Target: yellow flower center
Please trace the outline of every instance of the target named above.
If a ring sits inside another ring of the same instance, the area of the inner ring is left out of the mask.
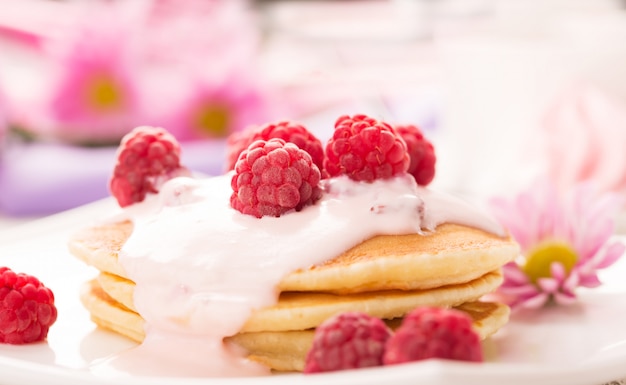
[[[229,110],[223,106],[215,105],[209,105],[203,107],[197,112],[195,122],[198,129],[202,132],[212,137],[226,137],[229,133],[230,117]]]
[[[91,106],[101,110],[108,110],[113,109],[120,105],[122,100],[122,94],[114,80],[104,76],[99,76],[92,79],[87,88],[87,99],[90,105]]]
[[[539,244],[528,252],[526,258],[526,262],[522,269],[532,282],[536,283],[537,279],[539,278],[552,276],[550,269],[552,263],[557,262],[561,263],[564,268],[566,273],[570,272],[576,264],[578,257],[574,249],[568,244],[561,241],[549,240]]]

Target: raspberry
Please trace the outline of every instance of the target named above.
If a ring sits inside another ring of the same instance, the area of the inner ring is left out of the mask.
[[[472,328],[472,320],[467,314],[457,310],[440,308],[425,307],[416,309],[407,315],[401,325],[387,342],[383,359],[385,365],[402,363],[432,358],[436,358],[479,362],[483,360],[482,346],[479,336]]]
[[[233,170],[241,152],[245,150],[253,141],[252,136],[259,127],[255,126],[250,126],[243,130],[231,133],[227,138],[226,149],[226,155],[225,170],[229,171]]]
[[[391,331],[383,321],[378,318],[359,312],[345,312],[330,318],[316,328],[312,346],[306,357],[304,373],[314,373],[377,366],[381,366],[385,343],[391,337]]]
[[[377,121],[365,115],[356,115],[352,117],[342,116],[336,121],[333,135],[326,145],[326,156],[324,162],[325,173],[330,177],[345,174],[354,180],[371,182],[375,179],[385,179],[407,171],[410,159],[404,141],[389,124]]]
[[[54,296],[51,290],[43,285],[37,278],[21,273],[17,274],[6,267],[0,267],[0,343],[21,344],[42,341],[46,338],[50,327],[57,320],[57,310],[54,304]]]
[[[258,217],[267,216],[273,216],[277,217],[292,209],[299,210],[315,202],[321,195],[319,184],[321,176],[318,167],[313,163],[309,154],[292,143],[288,143],[281,139],[274,138],[268,141],[260,140],[254,142],[245,150],[240,155],[235,167],[235,172],[231,181],[233,192],[231,196],[231,206],[242,213]]]
[[[112,194],[117,200],[120,206],[124,207],[144,200],[147,193],[157,193],[161,184],[175,176],[189,174],[188,170],[180,165],[180,146],[176,139],[164,129],[154,127],[142,126],[136,128],[123,137],[117,152],[117,157],[114,171],[109,183],[109,187]]]
[[[273,138],[283,139],[284,141],[293,143],[310,155],[314,164],[321,170],[323,165],[324,151],[320,140],[316,137],[302,125],[295,122],[287,121],[281,121],[274,123],[270,123],[257,127],[252,127],[230,136],[227,143],[227,169],[232,170],[238,158],[238,156],[248,145],[257,140],[263,140],[267,141]]]
[[[418,127],[411,125],[399,125],[394,127],[404,140],[406,144],[410,158],[410,163],[407,172],[413,176],[418,184],[424,186],[428,185],[433,179],[435,175],[435,169],[436,157],[434,152],[434,148],[431,142],[426,139]]]

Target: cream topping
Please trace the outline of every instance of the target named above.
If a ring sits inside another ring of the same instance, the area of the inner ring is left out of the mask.
[[[160,374],[185,375],[230,376],[258,375],[262,370],[223,345],[222,339],[239,331],[253,310],[276,304],[278,294],[275,288],[283,277],[293,271],[321,263],[376,235],[416,233],[433,230],[441,223],[452,222],[475,227],[503,236],[503,229],[495,220],[458,199],[419,187],[410,175],[367,183],[355,182],[344,176],[323,181],[324,194],[320,201],[298,212],[290,212],[278,218],[270,217],[257,218],[240,213],[229,206],[231,173],[223,176],[204,179],[178,177],[164,184],[159,194],[125,211],[134,224],[133,233],[124,245],[119,258],[128,275],[136,284],[134,299],[136,307],[146,322],[146,340],[138,351],[168,353],[170,362],[183,355],[219,362],[217,368],[207,364],[202,370],[182,373],[163,369]]]

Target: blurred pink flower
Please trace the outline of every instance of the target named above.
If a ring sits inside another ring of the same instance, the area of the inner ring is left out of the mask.
[[[81,144],[103,144],[116,143],[135,126],[144,125],[162,126],[174,133],[179,140],[223,137],[252,123],[263,123],[273,118],[278,94],[270,94],[270,87],[260,85],[262,81],[257,67],[259,31],[247,0],[164,0],[120,1],[98,0],[90,2],[69,2],[62,5],[64,14],[54,33],[46,34],[42,51],[45,55],[43,62],[51,64],[52,72],[46,70],[32,103],[21,105],[17,117],[24,130],[38,138],[49,138]]]
[[[223,138],[252,124],[262,124],[274,117],[274,106],[271,96],[255,82],[248,78],[247,74],[242,73],[219,83],[199,80],[194,82],[186,96],[173,112],[165,125],[170,132],[180,141],[211,138]]]
[[[623,243],[611,239],[614,229],[613,215],[621,205],[616,195],[596,195],[590,184],[578,184],[564,196],[560,196],[555,186],[547,180],[541,180],[511,201],[500,198],[493,199],[491,206],[496,217],[510,232],[520,245],[522,253],[519,259],[503,267],[504,281],[497,293],[513,307],[538,308],[552,301],[562,305],[573,303],[576,298],[575,289],[580,286],[590,288],[601,285],[596,271],[610,266],[622,256],[626,248]]]
[[[139,73],[137,65],[133,61],[132,42],[128,29],[114,17],[106,13],[111,11],[97,6],[91,15],[90,24],[75,31],[55,62],[58,72],[50,94],[49,111],[56,137],[75,142],[116,142],[126,133],[135,126],[141,124],[141,110],[139,102],[137,78]],[[96,14],[98,10],[105,13]]]
[[[0,154],[2,154],[3,147],[5,142],[8,129],[7,124],[8,126],[8,114],[7,110],[8,108],[5,103],[6,103],[3,96],[0,91]]]

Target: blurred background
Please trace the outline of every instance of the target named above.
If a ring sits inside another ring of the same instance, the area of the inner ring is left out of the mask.
[[[604,190],[626,192],[626,11],[621,0],[276,0],[272,1],[218,0],[0,0],[0,216],[6,223],[67,210],[108,196],[107,184],[120,138],[137,125],[155,125],[167,128],[183,143],[183,162],[193,169],[211,175],[223,173],[225,137],[248,126],[286,118],[299,121],[325,141],[338,115],[364,113],[394,123],[417,124],[435,145],[438,164],[433,187],[473,197],[484,197],[518,190],[538,176],[550,176],[564,189],[578,181],[592,179]]]

